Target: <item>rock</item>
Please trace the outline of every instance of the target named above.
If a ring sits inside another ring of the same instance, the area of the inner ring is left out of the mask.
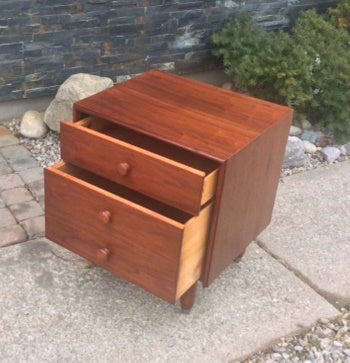
[[[60,122],[63,120],[72,120],[73,107],[73,103],[87,97],[102,91],[113,86],[113,82],[110,78],[81,73],[79,73],[69,77],[59,88],[57,93],[54,99],[46,110],[44,120],[48,127],[56,132],[60,132]]]
[[[299,128],[300,127],[294,126],[292,125],[290,128],[289,135],[292,136],[297,136],[301,135],[303,131]]]
[[[307,140],[303,140],[304,148],[305,148],[305,152],[311,154],[315,153],[317,151],[317,147],[309,141]]]
[[[323,136],[325,135],[320,131],[307,130],[306,132],[305,130],[301,136],[301,139],[304,140],[310,141],[311,143],[315,144],[317,140]]]
[[[332,163],[336,161],[339,157],[341,152],[340,151],[337,147],[328,146],[322,149],[323,156],[324,155],[327,162]]]
[[[332,136],[326,135],[324,135],[317,139],[316,145],[319,147],[323,148],[327,146],[333,145],[334,141]]]
[[[20,132],[24,137],[33,138],[38,138],[42,137],[46,134],[48,130],[47,126],[44,122],[44,112],[40,112],[31,110],[25,112],[22,118],[20,125]]]
[[[297,137],[293,136],[289,136],[288,139],[286,150],[283,163],[283,167],[289,168],[292,167],[297,167],[304,166],[305,163],[307,159],[303,142]]]
[[[348,144],[343,145],[345,152],[346,155],[350,156],[350,142],[346,143]]]
[[[302,129],[305,130],[311,130],[312,126],[312,124],[307,120],[305,119],[301,121]]]
[[[230,82],[227,82],[223,83],[221,87],[224,89],[231,90],[233,89],[233,84]]]

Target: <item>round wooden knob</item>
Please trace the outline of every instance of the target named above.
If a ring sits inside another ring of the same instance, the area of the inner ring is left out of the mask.
[[[130,169],[130,165],[128,163],[124,162],[123,162],[119,164],[118,163],[117,169],[119,174],[123,176],[126,176],[128,173]]]
[[[96,256],[99,262],[103,262],[107,261],[110,255],[110,252],[108,248],[101,248],[97,250]]]
[[[107,224],[110,222],[111,218],[111,212],[107,210],[100,212],[99,215],[100,220],[104,223]]]

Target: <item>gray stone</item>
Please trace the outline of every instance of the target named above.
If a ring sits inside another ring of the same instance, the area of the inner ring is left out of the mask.
[[[22,228],[23,227],[27,234],[29,238],[30,239],[39,237],[43,237],[45,233],[45,217],[43,216],[40,216],[36,217],[27,219],[22,222],[21,223]]]
[[[299,136],[301,135],[303,131],[299,127],[292,125],[290,128],[289,135],[292,136]]]
[[[3,328],[7,331],[0,338],[3,362],[19,362],[24,356],[28,362],[46,361],[85,362],[138,362],[224,362],[235,361],[265,346],[279,337],[289,335],[313,324],[321,317],[333,319],[339,312],[279,263],[254,244],[249,247],[241,262],[231,265],[206,291],[199,287],[196,304],[190,314],[181,314],[178,306],[173,306],[99,268],[82,269],[56,252],[63,249],[44,240],[40,240],[9,247],[0,254],[0,314]]]
[[[301,138],[302,140],[306,140],[314,144],[318,141],[317,140],[323,136],[325,135],[320,131],[307,130],[302,133]]]
[[[305,173],[297,174],[284,179],[284,183],[279,185],[272,223],[258,238],[264,247],[317,290],[321,294],[338,306],[350,303],[350,286],[349,282],[350,270],[350,169],[350,161],[343,162],[314,170]]]
[[[294,167],[299,167],[304,165],[307,159],[303,142],[297,137],[291,136],[290,137],[289,135],[287,144],[283,163],[283,167],[287,168]]]
[[[312,128],[312,124],[307,120],[305,119],[301,121],[302,129],[305,130],[311,130]]]
[[[345,151],[347,156],[348,154],[350,157],[350,142],[348,142],[348,143],[344,145]]]
[[[11,205],[9,207],[14,216],[18,219],[16,220],[22,221],[26,219],[38,216],[43,215],[43,211],[39,204],[35,201],[27,201],[29,202],[25,202]]]
[[[97,76],[89,74],[79,73],[71,76],[61,85],[54,100],[50,104],[45,113],[44,120],[48,127],[56,132],[60,132],[60,123],[64,120],[72,120],[73,114],[73,103],[77,101],[102,91],[113,86],[113,82],[110,78]]]
[[[4,201],[8,206],[13,204],[25,202],[29,201],[33,199],[33,198],[32,194],[25,188],[21,187],[19,188],[9,189],[2,192],[1,191],[1,196]]]
[[[43,168],[41,167],[35,167],[37,168],[26,169],[28,170],[21,171],[18,173],[23,180],[26,184],[29,184],[35,181],[42,180],[43,178]]]
[[[4,247],[18,243],[23,242],[27,240],[27,238],[26,234],[20,225],[16,224],[10,226],[4,227],[0,229],[0,247]]]
[[[5,203],[1,197],[0,198],[0,208],[4,208],[5,207]]]
[[[16,174],[7,174],[5,175],[0,175],[0,192],[4,190],[12,189],[17,187],[21,187],[25,185],[24,184],[20,177]]]
[[[0,211],[0,228],[9,226],[13,225],[17,223],[15,219],[8,209],[6,208],[1,208]]]
[[[310,153],[308,154],[312,154],[314,153],[318,150],[317,149],[316,145],[312,144],[311,142],[307,140],[303,140],[304,148],[305,148],[305,152]]]
[[[1,152],[7,161],[10,165],[15,171],[19,171],[35,167],[38,167],[38,163],[35,160],[31,155],[31,154],[24,146],[20,145],[13,146],[9,146],[1,149]]]
[[[28,110],[30,111],[26,111],[21,120],[20,127],[20,133],[24,136],[30,138],[38,138],[42,137],[47,133],[48,129],[47,125],[44,122],[44,112],[40,112],[32,110]]]
[[[44,180],[42,179],[38,180],[37,180],[29,184],[28,185],[29,188],[34,197],[38,200],[39,200],[39,198],[44,196]]]
[[[341,153],[339,149],[337,147],[327,146],[322,149],[322,152],[325,157],[325,159],[328,161],[326,162],[332,163],[336,161],[339,157]]]

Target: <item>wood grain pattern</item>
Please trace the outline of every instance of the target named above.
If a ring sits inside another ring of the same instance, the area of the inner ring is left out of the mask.
[[[46,236],[53,241],[127,280],[140,286],[169,302],[175,303],[178,283],[180,255],[184,238],[186,244],[206,244],[195,236],[189,237],[186,232],[187,224],[191,230],[193,224],[200,228],[207,225],[202,219],[207,220],[207,212],[184,222],[170,219],[160,214],[96,186],[82,179],[84,173],[75,172],[78,168],[68,168],[64,162],[45,170],[45,182]],[[108,210],[111,216],[107,224],[96,217],[100,212]]]
[[[251,142],[272,125],[293,111],[288,108],[256,99],[172,75],[157,71],[151,71],[126,83],[116,86],[101,93],[81,101],[75,104],[75,116],[86,114],[102,117],[118,124],[123,125],[197,153],[222,162],[230,158]]]
[[[209,182],[205,182],[206,175],[204,171],[198,170],[120,140],[74,123],[65,122],[61,123],[61,155],[64,160],[142,193],[194,215],[199,213],[201,205],[212,197],[215,190],[213,186],[215,182],[215,172],[210,176]],[[121,172],[121,165],[128,165],[126,173]],[[205,200],[201,201],[204,194]]]
[[[208,286],[226,267],[242,254],[247,246],[270,222],[274,202],[291,119],[288,115],[286,118],[272,127],[233,158],[228,161],[218,181],[218,189],[217,202],[212,222],[216,227],[210,232],[212,233],[208,247],[204,272],[202,279],[204,286]]]
[[[204,259],[210,226],[210,220],[212,208],[212,204],[205,206],[201,212],[200,217],[195,217],[186,223],[183,240],[182,248],[180,258],[180,262],[178,282],[176,297],[180,298],[194,283],[200,279],[202,272]]]

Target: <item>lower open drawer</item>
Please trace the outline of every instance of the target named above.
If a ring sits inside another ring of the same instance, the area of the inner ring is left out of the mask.
[[[194,217],[165,205],[72,165],[61,162],[45,170],[45,195],[46,237],[125,279],[140,286],[167,301],[173,303],[179,298],[200,278],[210,221],[211,204],[204,206],[199,215]]]

